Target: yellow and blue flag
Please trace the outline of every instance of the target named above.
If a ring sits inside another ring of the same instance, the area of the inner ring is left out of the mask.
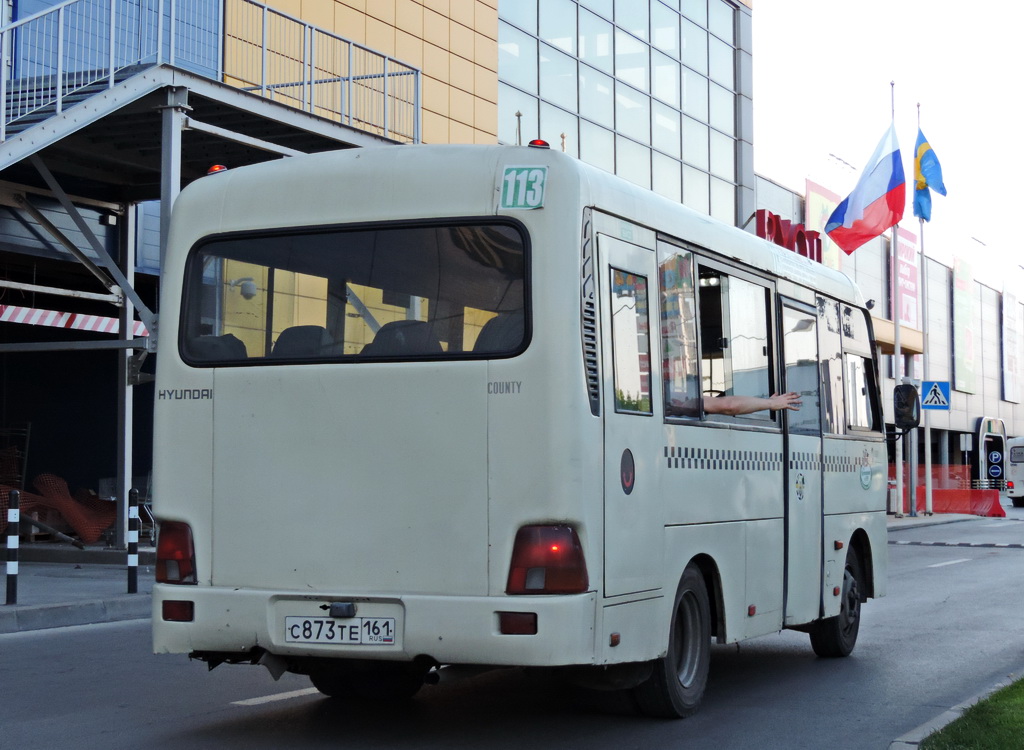
[[[930,222],[931,214],[931,197],[930,190],[934,190],[945,197],[946,189],[943,183],[941,166],[937,157],[921,130],[919,128],[915,149],[914,163],[915,179],[914,216]]]

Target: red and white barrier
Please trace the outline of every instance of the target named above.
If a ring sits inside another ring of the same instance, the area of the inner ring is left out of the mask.
[[[0,305],[0,322],[7,322],[113,334],[119,334],[119,322],[117,318],[78,314],[8,305]],[[144,337],[149,334],[143,322],[133,321],[133,336]]]

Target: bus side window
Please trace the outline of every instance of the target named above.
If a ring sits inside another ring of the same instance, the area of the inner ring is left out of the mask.
[[[841,332],[838,302],[818,296],[817,302],[818,320],[819,352],[821,372],[821,396],[823,408],[823,432],[841,435],[844,428],[845,413],[844,409],[843,370]]]
[[[874,424],[873,392],[875,387],[871,362],[867,358],[847,353],[845,357],[846,369],[846,389],[847,411],[849,419],[849,427],[856,430],[877,430],[878,426]]]
[[[769,353],[768,320],[768,288],[708,266],[700,266],[698,292],[700,320],[701,388],[705,399],[726,395],[752,396],[766,398],[772,395]],[[745,415],[745,418],[768,420],[773,419],[771,411],[763,410]]]
[[[660,318],[662,349],[662,368],[664,387],[666,417],[700,417],[700,384],[696,326],[696,300],[694,288],[693,257],[689,251],[663,242],[659,244],[660,306]]]
[[[878,388],[865,311],[842,304],[841,311],[847,430],[862,431],[878,431],[882,430],[878,398]]]
[[[649,335],[648,324],[648,300],[647,281],[645,277],[611,268],[611,314],[614,368],[613,373],[616,412],[647,415],[652,414]]]

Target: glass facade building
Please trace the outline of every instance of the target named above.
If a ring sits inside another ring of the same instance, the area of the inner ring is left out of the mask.
[[[498,6],[498,140],[503,143],[523,143],[538,137],[582,160],[732,225],[752,211],[753,173],[751,161],[750,8],[719,0],[501,0]]]

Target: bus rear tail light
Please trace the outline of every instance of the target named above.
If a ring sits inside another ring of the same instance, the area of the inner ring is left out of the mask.
[[[499,632],[504,635],[537,635],[537,614],[532,612],[498,612],[499,624]]]
[[[156,582],[172,584],[197,584],[194,543],[190,526],[181,522],[165,521],[160,524],[156,561]]]
[[[590,586],[582,546],[574,528],[563,525],[534,525],[520,528],[515,540],[506,590],[506,594],[572,594],[586,592]]]
[[[1006,484],[1006,489],[1011,492],[1014,488],[1014,482],[1012,481],[1007,481]]]
[[[194,602],[189,600],[164,600],[162,603],[162,618],[165,621],[178,622],[190,622],[194,621]]]

